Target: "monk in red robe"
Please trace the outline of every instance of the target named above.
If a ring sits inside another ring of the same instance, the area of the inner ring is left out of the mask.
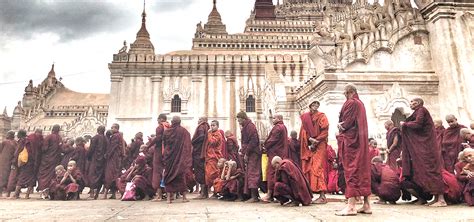
[[[244,194],[251,197],[247,202],[258,202],[258,189],[261,177],[261,157],[262,153],[260,147],[260,142],[258,133],[254,123],[250,120],[245,112],[242,111],[237,114],[238,121],[241,126],[241,152],[244,156],[245,170]]]
[[[376,140],[374,139],[369,141],[369,160],[372,160],[374,157],[379,156],[380,156],[380,152],[377,146],[378,146],[378,144]]]
[[[224,162],[226,169],[222,171],[221,178],[219,178],[221,182],[221,189],[220,193],[222,196],[221,200],[233,201],[237,199],[242,199],[243,171],[237,167],[237,163],[232,160]]]
[[[207,121],[208,121],[207,117],[200,117],[198,121],[198,125],[196,129],[192,138],[192,142],[193,150],[192,154],[193,162],[193,170],[195,179],[201,188],[199,196],[195,199],[202,199],[208,197],[208,187],[206,186],[205,173],[205,159],[206,158],[202,157],[203,149],[205,149],[208,133],[210,127]]]
[[[213,185],[215,179],[219,178],[219,170],[217,167],[217,163],[220,158],[223,158],[222,149],[223,151],[226,142],[224,137],[219,129],[219,123],[217,120],[213,120],[210,125],[210,131],[208,132],[206,144],[202,153],[202,157],[204,157],[205,161],[205,179],[207,188],[203,187],[203,190],[209,190],[207,189]],[[209,197],[207,193],[203,191],[202,195],[205,198]],[[213,197],[217,199],[217,195],[218,194],[214,193]]]
[[[82,174],[80,170],[76,166],[76,162],[72,160],[68,162],[67,171],[63,173],[61,179],[61,169],[62,165],[57,166],[55,169],[55,177],[50,184],[49,190],[50,192],[50,199],[55,200],[76,200],[80,199],[80,192],[84,187],[84,182]]]
[[[116,122],[111,126],[112,134],[109,140],[108,146],[105,153],[105,162],[106,160],[104,175],[104,184],[105,190],[104,194],[103,199],[106,199],[109,189],[112,193],[110,199],[116,199],[116,193],[117,189],[116,184],[116,180],[121,174],[121,161],[123,157],[123,139],[119,130],[120,126]]]
[[[287,129],[283,122],[283,116],[278,114],[273,116],[273,121],[274,127],[273,127],[264,143],[263,147],[267,154],[269,160],[271,160],[276,156],[283,158],[288,158],[288,138],[287,140],[288,134]],[[267,169],[266,173],[267,185],[268,192],[262,199],[262,201],[268,202],[273,199],[273,195],[275,180],[275,170],[272,166],[270,161],[268,161]]]
[[[188,202],[186,195],[187,190],[185,176],[186,171],[190,169],[192,165],[192,147],[190,134],[185,128],[181,126],[181,120],[179,116],[174,116],[171,123],[172,123],[171,127],[165,131],[163,136],[164,150],[163,156],[164,168],[164,172],[163,177],[165,186],[165,190],[167,193],[167,202],[171,204],[171,197],[176,193],[181,193],[183,196],[183,202]]]
[[[309,183],[303,174],[303,173],[299,167],[295,165],[292,161],[287,159],[283,160],[280,157],[274,156],[271,162],[274,169],[275,167],[276,174],[275,176],[276,180],[274,190],[274,194],[275,198],[279,200],[281,205],[291,203],[297,206],[301,203],[303,206],[307,206],[311,203],[312,197],[312,192]]]
[[[213,185],[214,192],[221,194],[223,186],[223,184],[225,180],[225,175],[227,175],[229,169],[227,160],[224,158],[220,158],[217,163],[217,169],[219,170],[219,174],[220,176],[214,180]]]
[[[225,133],[226,141],[227,156],[228,160],[231,160],[236,162],[237,166],[237,168],[242,170],[243,173],[244,167],[243,169],[244,164],[240,154],[239,153],[239,148],[240,148],[237,140],[234,134],[229,130],[228,129]]]
[[[463,143],[461,143],[464,149],[467,148],[474,148],[474,135],[471,131],[471,130],[466,128],[462,128],[460,131],[461,138],[463,139]]]
[[[302,126],[300,131],[301,153],[302,170],[309,182],[312,191],[320,194],[320,196],[313,202],[317,204],[323,204],[327,203],[325,195],[327,189],[324,169],[324,165],[327,158],[327,148],[329,123],[325,114],[318,111],[320,105],[319,101],[314,101],[309,106],[310,111],[301,115]]]
[[[396,171],[389,166],[384,164],[380,156],[377,156],[372,159],[371,172],[371,187],[372,193],[378,196],[379,200],[376,204],[386,204],[387,202],[391,204],[396,204],[396,201],[400,199],[401,194],[401,190],[399,176]]]
[[[459,155],[459,159],[460,161],[456,164],[455,169],[456,173],[456,177],[460,184],[461,185],[462,193],[464,200],[468,206],[474,206],[474,148],[465,148]]]
[[[337,186],[338,175],[337,174],[337,158],[336,153],[331,145],[328,144],[327,149],[327,160],[325,168],[325,176],[327,183],[327,192],[332,193],[337,193],[339,190]]]
[[[152,184],[152,168],[146,164],[146,158],[143,156],[139,156],[133,161],[129,169],[124,173],[123,173],[121,177],[117,179],[117,185],[119,190],[122,194],[122,198],[126,190],[126,186],[128,182],[132,183],[133,190],[130,192],[134,192],[133,200],[142,200],[146,198],[152,198],[155,194]]]
[[[0,198],[2,198],[3,192],[7,190],[8,180],[10,174],[11,168],[11,164],[14,159],[15,150],[17,149],[18,145],[14,139],[15,135],[14,131],[8,131],[6,137],[6,138],[0,145]]]
[[[391,168],[395,170],[398,169],[397,163],[397,159],[400,158],[401,150],[401,133],[399,128],[394,126],[394,125],[393,121],[389,120],[384,123],[385,128],[387,131],[386,139],[387,141],[387,155],[388,153],[387,163]]]
[[[143,133],[141,132],[137,132],[139,133],[136,133],[134,138],[132,142],[129,146],[127,150],[125,161],[125,165],[124,168],[126,169],[130,168],[130,167],[133,162],[138,156],[141,145],[143,145],[144,144],[143,139]]]
[[[35,159],[36,155],[33,148],[32,141],[28,139],[25,139],[26,135],[26,131],[20,130],[17,135],[18,139],[18,147],[15,152],[14,157],[11,163],[15,170],[17,169],[15,192],[13,198],[14,200],[19,198],[21,188],[28,188],[27,192],[24,199],[29,199],[29,195],[33,192],[33,188],[36,182],[35,171]],[[28,153],[28,157],[26,162],[21,162],[19,159],[20,153],[26,149]]]
[[[42,129],[35,129],[35,132],[32,134],[28,135],[27,140],[29,140],[30,141],[32,146],[33,152],[35,155],[34,160],[35,158],[35,176],[38,174],[39,168],[42,151],[44,138],[43,137],[43,133]]]
[[[89,181],[89,186],[92,191],[89,196],[97,200],[100,190],[101,186],[103,185],[104,179],[105,161],[104,157],[106,149],[107,149],[108,141],[104,134],[105,130],[105,126],[99,126],[97,129],[97,134],[93,137],[92,137],[88,153],[87,154],[87,158],[89,161],[89,167],[87,172],[87,176]]]
[[[149,145],[154,144],[153,157],[153,162],[152,166],[153,170],[153,176],[152,183],[154,188],[156,192],[155,198],[151,201],[162,201],[162,189],[161,185],[163,173],[164,166],[163,159],[163,154],[164,150],[163,139],[164,131],[170,127],[170,125],[167,121],[167,116],[164,114],[160,114],[158,117],[158,125],[155,131],[156,133],[154,138],[154,142]]]
[[[454,165],[456,164],[458,155],[463,149],[462,145],[463,139],[461,136],[460,131],[461,129],[466,127],[460,124],[458,124],[457,119],[454,115],[446,115],[446,122],[450,125],[443,133],[442,146],[441,148],[444,165],[444,169],[453,174],[454,174]]]
[[[442,166],[441,151],[439,145],[436,141],[435,127],[429,111],[423,106],[424,102],[421,98],[415,98],[410,103],[410,108],[414,110],[413,114],[407,118],[406,122],[401,122],[402,142],[402,162],[403,169],[402,176],[408,181],[412,182],[421,188],[424,192],[429,193],[435,196],[435,200],[430,206],[438,207],[447,206],[443,196],[444,192],[444,186],[441,173]],[[419,202],[427,202],[419,195],[413,192],[412,195],[417,196]]]
[[[288,151],[289,151],[288,155],[288,159],[292,160],[297,166],[301,168],[301,144],[297,136],[298,136],[296,131],[292,130],[294,131],[291,131],[290,136],[288,143]]]
[[[339,128],[338,144],[341,151],[341,155],[346,185],[345,195],[348,200],[348,206],[335,215],[342,216],[356,215],[357,213],[370,214],[372,213],[369,202],[369,197],[371,193],[370,180],[370,161],[368,158],[368,129],[366,111],[363,103],[359,98],[356,87],[351,84],[344,86],[344,94],[347,99],[342,108],[339,117],[338,130]],[[362,208],[358,210],[355,208],[356,198],[364,196],[364,203]]]
[[[54,125],[51,134],[46,137],[43,144],[41,152],[41,164],[40,162],[37,178],[38,176],[38,185],[37,190],[43,190],[49,188],[50,182],[54,179],[55,175],[55,171],[54,170],[56,166],[60,164],[62,159],[61,154],[61,146],[62,140],[59,135],[60,127],[59,125]]]
[[[440,148],[442,147],[443,135],[444,135],[445,127],[444,127],[441,119],[436,119],[432,122],[434,122],[435,130],[436,139],[436,143],[438,144]]]

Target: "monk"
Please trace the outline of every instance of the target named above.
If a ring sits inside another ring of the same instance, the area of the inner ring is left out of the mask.
[[[441,171],[442,167],[441,162],[441,151],[439,145],[434,138],[436,138],[434,124],[429,112],[424,106],[424,101],[420,98],[416,98],[410,101],[410,108],[414,111],[412,115],[407,118],[406,122],[401,122],[402,144],[402,160],[403,169],[402,176],[408,181],[412,182],[421,188],[423,192],[431,194],[435,196],[435,201],[429,206],[438,207],[447,206],[444,197],[444,186]],[[412,195],[417,196],[420,203],[427,201],[419,195],[413,192]]]
[[[130,145],[127,150],[125,166],[125,169],[131,168],[130,167],[133,162],[138,156],[140,148],[140,146],[144,144],[143,139],[143,133],[141,132],[137,132],[139,133],[136,133],[133,141]]]
[[[116,193],[117,189],[116,184],[116,180],[121,174],[121,162],[123,155],[123,139],[119,131],[120,125],[114,122],[111,127],[112,133],[105,154],[105,160],[104,183],[105,190],[104,194],[103,199],[107,199],[107,194],[110,190],[112,193],[110,199],[116,199]]]
[[[188,202],[186,195],[187,190],[185,176],[186,171],[192,167],[192,147],[190,134],[185,128],[181,126],[181,118],[178,116],[174,116],[171,123],[171,127],[165,131],[163,136],[164,150],[163,156],[164,170],[163,178],[165,186],[165,190],[167,193],[167,201],[170,205],[172,195],[176,193],[181,193],[183,202]]]
[[[222,171],[221,179],[222,181],[222,188],[221,190],[222,200],[233,201],[237,199],[241,199],[242,201],[242,190],[243,174],[242,170],[237,168],[237,164],[235,161],[231,160],[230,161],[226,161],[225,165],[226,169]]]
[[[6,137],[6,138],[0,145],[0,198],[4,197],[3,196],[3,192],[7,190],[8,180],[10,174],[11,168],[11,164],[14,159],[15,150],[16,150],[18,145],[14,139],[15,139],[15,132],[13,131],[8,131]]]
[[[237,118],[238,122],[241,126],[241,152],[244,156],[245,169],[246,169],[245,173],[244,192],[245,195],[250,195],[251,198],[246,202],[258,202],[258,189],[260,181],[261,175],[261,157],[260,142],[258,133],[254,123],[250,120],[245,112],[242,111],[237,114]]]
[[[146,163],[146,158],[143,156],[138,156],[132,163],[131,167],[124,173],[122,175],[117,181],[119,191],[122,193],[122,198],[126,190],[126,186],[128,182],[132,183],[133,190],[131,191],[135,194],[132,200],[142,200],[146,198],[152,198],[155,194],[152,184],[152,169]]]
[[[323,204],[327,203],[325,192],[327,191],[326,180],[324,176],[324,163],[327,157],[327,150],[326,150],[328,139],[329,122],[325,114],[318,111],[320,105],[320,101],[314,101],[309,106],[310,111],[301,115],[302,126],[300,131],[301,153],[302,170],[309,182],[312,191],[321,195],[312,203]]]
[[[461,130],[460,128],[460,133],[462,140],[463,138],[463,143],[460,144],[464,147],[462,148],[474,148],[474,135],[471,131],[471,130],[466,128],[462,128]]]
[[[192,154],[193,162],[193,166],[194,176],[196,181],[201,188],[199,196],[195,199],[202,199],[208,197],[208,189],[206,185],[205,176],[205,158],[202,157],[202,153],[207,140],[208,132],[210,128],[207,117],[200,117],[198,121],[198,125],[196,129],[192,138],[192,142],[193,150]]]
[[[62,159],[61,154],[61,144],[62,140],[59,134],[60,129],[60,125],[54,125],[51,134],[46,137],[43,144],[41,152],[41,161],[39,166],[38,175],[38,185],[37,190],[43,190],[49,187],[51,182],[55,176],[55,172],[54,170],[56,166],[60,164]]]
[[[264,143],[263,147],[267,154],[269,160],[273,160],[273,157],[278,156],[282,158],[288,158],[288,141],[287,137],[288,137],[287,129],[283,122],[283,116],[279,114],[275,114],[273,117],[273,121],[274,127],[273,127]],[[267,169],[266,173],[268,193],[261,200],[265,202],[269,202],[273,199],[273,195],[275,180],[275,170],[272,166],[271,161],[268,161]]]
[[[87,172],[87,176],[89,181],[89,186],[92,191],[90,194],[90,198],[97,199],[100,191],[100,189],[104,182],[105,159],[104,156],[108,145],[108,141],[104,134],[105,130],[105,126],[99,126],[97,129],[97,134],[93,137],[92,137],[88,153],[87,154],[87,158],[89,161],[89,167]]]
[[[301,144],[297,137],[298,136],[296,131],[294,130],[292,130],[290,134],[290,137],[288,143],[288,151],[289,151],[288,155],[288,159],[292,160],[297,166],[301,168],[301,148],[300,150]]]
[[[468,206],[474,206],[474,148],[465,148],[459,155],[459,162],[456,164],[455,169],[456,173],[456,177],[459,182],[461,186],[462,191],[464,200]]]
[[[161,185],[163,173],[164,166],[163,165],[163,150],[164,152],[163,139],[164,131],[170,127],[170,125],[167,121],[167,116],[164,114],[160,114],[158,117],[158,125],[155,131],[156,132],[154,142],[149,145],[154,144],[153,159],[153,163],[152,165],[153,169],[153,173],[152,184],[154,189],[156,193],[155,197],[152,201],[162,201],[162,190]]]
[[[205,191],[209,189],[213,184],[215,179],[219,178],[219,170],[217,167],[217,163],[220,158],[223,158],[222,149],[223,151],[226,142],[224,137],[219,130],[219,123],[217,120],[213,120],[210,125],[210,131],[208,132],[206,144],[202,153],[201,157],[204,157],[205,161],[205,180],[206,184],[203,187],[203,192],[202,194],[205,199],[209,196]],[[215,191],[212,198],[217,198],[217,194]]]
[[[274,156],[271,162],[272,166],[276,172],[275,178],[276,178],[274,193],[275,198],[279,200],[281,205],[285,205],[291,203],[297,207],[300,203],[304,206],[308,206],[311,202],[312,198],[312,192],[309,183],[303,174],[303,173],[299,167],[295,165],[292,161],[287,159],[283,160],[278,156]]]
[[[378,147],[377,148],[378,144],[377,142],[374,138],[374,140],[370,140],[369,143],[369,158],[371,161],[374,157],[379,156],[380,156],[380,153]]]
[[[50,191],[52,188],[54,199],[59,199],[60,195],[57,193],[64,193],[66,198],[61,200],[80,200],[80,192],[84,187],[84,182],[81,171],[77,167],[75,161],[72,160],[68,162],[67,171],[63,175],[63,177],[54,188],[54,179],[50,185]],[[60,171],[60,166],[59,169],[55,167],[55,172],[56,170]],[[59,174],[55,173],[57,177],[57,175]]]
[[[227,171],[229,170],[227,160],[224,158],[220,158],[217,163],[217,169],[219,170],[219,174],[220,176],[214,180],[213,184],[214,192],[218,193],[216,194],[221,194],[223,186],[223,184],[225,180],[225,175],[227,175]]]
[[[461,136],[460,131],[461,129],[466,127],[458,123],[457,118],[453,115],[446,115],[446,122],[450,125],[443,133],[442,146],[441,148],[443,161],[444,163],[444,168],[450,173],[454,174],[454,165],[456,164],[458,155],[463,149],[462,145],[463,139]]]
[[[392,169],[396,170],[398,167],[396,162],[399,157],[400,157],[401,151],[401,133],[399,128],[394,126],[394,125],[393,121],[389,120],[384,123],[384,126],[387,131],[386,139],[387,141],[387,155],[388,153],[387,163]]]
[[[337,158],[336,153],[331,145],[328,144],[327,149],[327,160],[325,168],[325,175],[327,186],[327,192],[332,193],[337,193],[339,190],[337,186],[338,175],[337,174]]]
[[[25,139],[26,135],[26,131],[20,130],[17,135],[18,139],[18,147],[15,152],[14,157],[12,160],[12,170],[17,169],[17,175],[15,179],[16,181],[15,191],[13,199],[19,199],[20,189],[23,188],[28,188],[27,192],[24,199],[29,199],[29,195],[33,192],[33,188],[36,183],[35,169],[36,155],[33,148],[32,141],[33,140]],[[28,157],[26,162],[21,162],[19,159],[20,153],[26,149],[27,153],[28,153]],[[32,139],[32,137],[29,138]]]
[[[55,167],[55,172],[56,176],[52,181],[48,190],[48,196],[50,200],[66,200],[65,185],[61,184],[61,182],[63,179],[66,172],[66,171],[63,165],[59,165]]]
[[[440,148],[442,147],[443,135],[444,135],[445,127],[444,127],[441,119],[435,119],[433,120],[435,128],[436,141]]]
[[[76,163],[76,167],[81,173],[85,173],[86,171],[86,161],[87,151],[85,147],[86,141],[83,137],[79,137],[75,139],[75,141],[76,147],[74,151],[74,154],[71,158],[72,161],[73,159]],[[85,179],[84,177],[83,175],[83,179]]]
[[[31,142],[32,147],[34,155],[35,155],[34,160],[35,158],[35,176],[38,175],[39,168],[41,156],[41,152],[43,145],[44,138],[43,137],[43,130],[41,129],[35,129],[35,132],[32,134],[28,135],[27,140]]]
[[[363,103],[360,99],[356,88],[353,84],[349,84],[344,87],[344,94],[347,100],[342,107],[339,117],[339,122],[337,126],[339,130],[338,143],[341,150],[341,155],[346,185],[345,195],[348,200],[347,206],[342,210],[335,214],[339,216],[344,216],[357,215],[357,213],[368,214],[372,214],[369,201],[369,197],[371,193],[370,180],[370,162],[368,158],[368,129],[366,111]],[[355,209],[356,198],[364,196],[363,208]]]
[[[239,153],[239,145],[236,138],[233,133],[229,130],[228,129],[225,133],[226,141],[227,157],[228,159],[236,162],[238,170],[239,169],[240,169],[244,170],[243,165],[244,167],[243,161],[240,154]]]
[[[382,158],[379,156],[377,156],[372,159],[371,164],[372,162],[371,169],[371,187],[372,193],[379,197],[379,201],[375,202],[377,204],[386,204],[387,202],[390,204],[396,204],[396,201],[400,199],[401,193],[401,189],[400,184],[399,177],[396,171],[389,166],[384,164]]]
[[[75,140],[71,138],[65,138],[62,143],[61,148],[63,154],[62,156],[61,165],[65,168],[67,168],[67,165],[70,160],[75,153],[75,149],[74,144],[75,144]]]

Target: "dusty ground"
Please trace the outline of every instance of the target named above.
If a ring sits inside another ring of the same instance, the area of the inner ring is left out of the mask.
[[[411,222],[420,221],[474,221],[474,207],[468,207],[464,205],[459,205],[442,208],[433,208],[425,206],[415,206],[404,203],[396,205],[373,205],[373,215],[361,215],[350,217],[338,217],[334,215],[337,209],[341,209],[344,205],[342,196],[329,196],[331,202],[325,205],[314,205],[307,207],[283,207],[276,203],[267,204],[257,203],[228,202],[217,200],[192,200],[186,204],[179,201],[174,203],[141,201],[133,202],[124,202],[116,200],[100,200],[58,201],[40,200],[38,195],[34,194],[30,200],[0,200],[0,221],[7,221],[107,221],[192,221],[326,221],[407,221]],[[197,195],[191,194],[191,198]]]

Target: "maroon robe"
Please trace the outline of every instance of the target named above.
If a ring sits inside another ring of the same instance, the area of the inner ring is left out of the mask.
[[[259,136],[257,130],[255,126],[250,119],[246,119],[243,124],[241,131],[241,151],[244,156],[247,156],[247,162],[245,168],[246,169],[245,174],[244,190],[244,194],[250,194],[250,189],[258,189],[261,177],[261,152],[259,144]]]
[[[374,146],[369,145],[369,163],[374,157],[379,156],[380,156],[380,153],[377,147],[372,147]]]
[[[105,167],[104,180],[104,185],[106,189],[116,188],[115,183],[116,179],[121,175],[121,162],[123,155],[123,140],[121,135],[118,131],[111,136],[105,155],[106,163]]]
[[[336,192],[338,191],[337,184],[337,176],[338,178],[337,172],[337,168],[333,167],[337,164],[337,158],[336,153],[330,144],[327,147],[327,160],[325,168],[325,176],[327,184],[327,192],[332,193]]]
[[[155,144],[153,152],[153,166],[152,164],[153,171],[152,184],[154,189],[156,190],[160,189],[160,185],[162,180],[163,170],[163,164],[164,166],[163,159],[163,136],[165,129],[169,128],[169,123],[167,122],[161,122],[156,129],[156,136],[154,140],[154,144]]]
[[[442,165],[441,164],[441,151],[435,139],[435,130],[433,121],[429,112],[426,108],[421,106],[415,109],[413,113],[402,126],[401,134],[402,132],[402,163],[403,167],[402,176],[418,185],[424,192],[432,194],[444,194],[444,186],[441,174]]]
[[[197,183],[201,184],[205,184],[205,159],[202,155],[204,148],[205,150],[204,146],[207,140],[208,132],[210,128],[209,124],[206,122],[202,122],[204,123],[199,124],[194,133],[192,140],[193,151],[192,152],[193,166],[194,177]]]
[[[87,172],[87,176],[90,189],[98,189],[102,186],[104,178],[105,165],[105,161],[104,156],[108,145],[108,141],[105,135],[103,134],[98,134],[94,136],[91,140],[90,146],[87,155],[87,159],[89,160],[89,164]]]
[[[388,153],[387,163],[391,168],[395,170],[398,169],[397,162],[396,162],[399,157],[400,159],[401,149],[401,145],[400,147],[401,141],[401,133],[399,128],[398,127],[394,127],[388,131],[386,136],[387,144],[387,149],[391,147],[393,144],[395,138],[398,138],[398,142],[397,146],[393,148],[389,154]]]
[[[34,155],[35,155],[34,160],[35,158],[35,176],[38,174],[39,168],[42,152],[43,142],[44,140],[43,135],[38,135],[34,133],[31,133],[27,138],[27,140],[31,142],[32,147]]]
[[[16,150],[18,146],[15,140],[11,139],[5,139],[0,145],[0,192],[4,191],[7,188],[8,180],[10,174],[12,162],[14,159],[15,150]]]
[[[82,174],[82,172],[86,172],[86,161],[87,151],[84,146],[85,145],[77,145],[75,149],[74,150],[72,157],[71,155],[71,160],[73,160],[76,162],[76,166]],[[85,176],[83,175],[82,175],[83,177]],[[85,179],[84,177],[83,179]]]
[[[241,156],[239,153],[239,145],[236,138],[232,133],[230,136],[226,138],[226,145],[228,157],[228,160],[231,160],[236,162],[237,164],[237,169],[242,169],[242,173],[244,170],[244,164]]]
[[[474,206],[474,178],[467,178],[467,175],[463,173],[463,169],[467,164],[467,162],[458,162],[455,166],[456,177],[462,191],[463,196],[464,200],[468,206]]]
[[[60,183],[64,176],[64,174],[58,175],[55,174],[55,176],[50,183],[49,187],[49,191],[50,199],[53,200],[68,200],[72,199],[74,193],[78,195],[82,189],[83,191],[84,185],[83,175],[80,170],[76,168],[71,173],[72,177],[76,180],[76,183],[73,183],[71,179],[68,177],[66,179],[62,184]]]
[[[16,182],[16,186],[19,186],[23,188],[28,187],[32,187],[36,185],[35,163],[36,163],[35,157],[37,156],[33,147],[32,142],[36,137],[29,137],[26,139],[20,139],[18,142],[18,147],[16,151],[12,160],[12,164],[18,167],[17,174],[16,179],[15,177]],[[28,160],[26,164],[22,166],[18,166],[18,155],[24,150],[22,149],[26,149],[28,153]]]
[[[131,166],[133,162],[138,156],[140,148],[144,143],[142,139],[139,138],[135,138],[133,142],[130,145],[127,151],[125,164],[124,168],[127,169]]]
[[[443,137],[445,129],[444,126],[440,125],[442,126],[436,127],[435,128],[436,142],[439,146],[441,149],[442,145]]]
[[[165,186],[165,191],[174,193],[175,192],[186,192],[187,190],[185,176],[186,171],[190,169],[192,165],[192,149],[191,138],[189,132],[184,128],[178,124],[173,124],[169,129],[165,130],[163,137],[164,149],[163,157],[164,169],[164,173],[163,177]]]
[[[38,176],[38,185],[37,190],[43,190],[49,187],[51,182],[55,177],[55,167],[59,165],[62,159],[61,154],[61,144],[62,140],[58,133],[52,133],[45,138],[43,144],[41,152],[41,164],[40,162],[37,178]]]
[[[75,152],[75,148],[72,146],[68,144],[63,144],[61,149],[63,154],[61,164],[64,168],[67,168],[68,163],[72,158]]]
[[[152,169],[147,164],[140,170],[135,172],[131,175],[127,181],[127,177],[133,168],[132,166],[120,176],[117,180],[117,186],[120,192],[123,193],[125,192],[125,189],[128,182],[132,182],[135,186],[136,200],[140,200],[145,198],[146,196],[151,197],[155,196],[155,191],[152,185]]]
[[[346,198],[365,196],[369,196],[371,193],[370,180],[370,161],[368,158],[368,130],[366,112],[364,105],[356,93],[352,99],[347,99],[340,112],[339,121],[344,129],[338,137],[338,144],[341,151],[342,161],[346,186],[345,194]]]
[[[281,163],[280,167],[276,171],[276,179],[274,191],[274,197],[278,199],[282,203],[286,202],[289,199],[302,203],[302,205],[307,206],[311,203],[312,197],[312,192],[309,183],[303,174],[302,170],[295,164],[290,160],[284,159]]]
[[[401,190],[399,176],[390,166],[380,163],[376,163],[371,165],[371,189],[373,194],[377,195],[380,199],[384,201],[395,202],[400,199],[401,194]]]
[[[275,170],[272,166],[271,162],[276,155],[284,159],[288,158],[288,150],[287,129],[283,122],[284,121],[279,121],[273,127],[264,143],[264,147],[265,147],[268,158],[266,175],[267,181],[267,190],[273,191],[274,186],[275,182]]]
[[[451,126],[446,129],[443,133],[441,152],[442,152],[442,156],[444,164],[444,169],[445,169],[450,173],[454,173],[454,165],[456,164],[458,155],[463,149],[462,145],[463,139],[460,134],[460,130],[463,128],[467,128],[465,126],[458,124],[457,126],[451,127]]]
[[[442,169],[442,176],[445,187],[444,191],[444,195],[445,199],[448,204],[455,204],[460,202],[463,190],[457,180],[455,175],[451,173],[444,169]]]
[[[288,159],[292,160],[297,166],[301,168],[301,156],[300,149],[301,145],[299,140],[298,139],[294,139],[290,137],[288,143]]]

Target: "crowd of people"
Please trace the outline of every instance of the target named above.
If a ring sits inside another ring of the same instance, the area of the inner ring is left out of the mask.
[[[337,126],[337,153],[328,143],[328,130],[330,125],[326,115],[318,110],[320,103],[316,100],[309,105],[309,111],[301,115],[301,132],[291,131],[289,136],[281,114],[273,115],[273,129],[261,141],[255,125],[245,112],[237,113],[237,120],[241,127],[240,144],[233,132],[220,130],[218,120],[208,121],[208,117],[200,117],[193,136],[182,126],[180,117],[174,116],[169,123],[166,114],[159,114],[157,131],[145,141],[141,132],[137,133],[128,146],[120,131],[120,126],[114,123],[108,132],[104,126],[98,127],[96,135],[91,138],[61,139],[59,125],[54,126],[51,133],[44,138],[41,129],[28,136],[25,130],[18,130],[16,141],[14,132],[10,131],[0,147],[0,194],[12,199],[20,198],[21,188],[28,188],[24,196],[28,199],[34,188],[45,198],[53,200],[74,200],[79,198],[85,187],[89,187],[89,198],[116,199],[119,193],[121,200],[138,200],[149,199],[153,201],[165,200],[169,203],[179,198],[187,203],[187,192],[198,192],[196,199],[215,198],[230,201],[239,200],[249,202],[278,202],[283,205],[297,205],[324,204],[328,202],[326,194],[333,193],[344,194],[347,199],[347,206],[335,215],[344,216],[373,213],[368,199],[371,194],[378,196],[379,204],[394,204],[401,199],[408,200],[415,196],[414,204],[425,204],[436,207],[465,202],[470,206],[474,206],[474,137],[472,130],[458,123],[456,117],[452,115],[445,117],[449,127],[444,129],[440,120],[433,121],[421,98],[412,99],[410,106],[414,112],[404,121],[398,124],[388,120],[385,124],[387,132],[387,158],[381,157],[375,140],[369,140],[366,111],[354,85],[348,84],[344,90],[346,101],[341,109]],[[358,201],[363,203],[361,209],[355,209]],[[259,190],[266,194],[261,196]]]

